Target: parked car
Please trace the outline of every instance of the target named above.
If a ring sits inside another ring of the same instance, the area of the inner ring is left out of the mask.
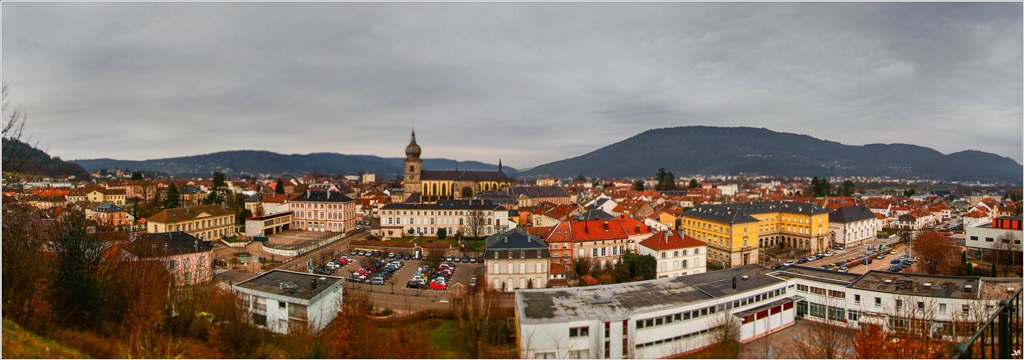
[[[891,255],[896,255],[898,253],[896,249],[892,249],[890,252]]]
[[[380,277],[374,277],[376,278],[372,278],[369,283],[371,285],[384,285],[384,278]]]
[[[448,285],[444,282],[442,282],[436,281],[431,283],[429,288],[432,290],[446,290]]]
[[[470,262],[470,258],[467,256],[463,256],[462,258],[462,262],[464,263],[468,263]]]
[[[805,258],[802,258],[798,260],[797,263],[802,264],[809,262],[809,260]]]
[[[845,273],[849,271],[850,270],[846,267],[840,267],[840,268],[836,270],[841,273]]]
[[[780,264],[775,264],[770,267],[771,270],[778,270],[782,268],[783,266]]]
[[[412,256],[412,255],[407,253],[407,254],[404,255],[403,260],[407,260],[405,261],[411,260]]]
[[[784,266],[790,266],[796,263],[796,261],[794,260],[789,260],[785,262],[784,261]]]
[[[885,258],[887,254],[883,253],[876,256],[876,259],[881,260]]]
[[[454,257],[453,260],[456,264],[457,263],[461,262],[461,258],[459,257]]]
[[[834,255],[835,254],[831,251],[829,251],[823,254],[827,257],[830,257]]]

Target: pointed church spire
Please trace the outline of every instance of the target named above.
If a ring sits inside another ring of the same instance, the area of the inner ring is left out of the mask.
[[[498,171],[498,172],[502,172],[502,162],[501,158],[499,158]]]

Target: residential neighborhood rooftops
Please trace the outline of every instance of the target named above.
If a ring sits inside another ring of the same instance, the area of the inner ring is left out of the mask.
[[[654,251],[661,251],[694,247],[707,246],[704,242],[698,240],[692,237],[684,235],[678,232],[668,231],[658,231],[638,244]]]

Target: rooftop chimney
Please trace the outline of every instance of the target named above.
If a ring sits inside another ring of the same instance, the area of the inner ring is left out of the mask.
[[[603,226],[604,231],[609,231],[609,225],[607,221],[604,221]]]
[[[315,290],[317,286],[317,284],[316,279],[311,279],[311,289]]]

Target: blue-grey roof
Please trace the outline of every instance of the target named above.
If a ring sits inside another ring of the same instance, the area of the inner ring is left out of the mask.
[[[875,215],[867,206],[861,205],[844,207],[834,210],[829,216],[829,223],[849,223],[858,221],[862,221],[870,219],[876,219]]]
[[[105,202],[93,208],[92,210],[98,212],[118,212],[125,211],[124,209],[110,202]]]
[[[757,220],[752,214],[775,213],[775,212],[796,213],[808,215],[826,214],[829,211],[815,204],[799,202],[789,202],[771,201],[769,202],[741,203],[729,203],[714,205],[700,205],[684,212],[684,216],[711,221],[730,224],[756,222]]]
[[[196,237],[184,232],[169,232],[167,233],[152,233],[142,234],[127,247],[127,251],[141,258],[160,257],[211,251],[214,246],[212,242],[204,241]]]
[[[595,208],[591,208],[586,211],[581,213],[576,216],[577,220],[605,220],[614,219],[615,216],[601,210]]]
[[[489,236],[485,241],[485,249],[484,256],[485,260],[502,259],[510,259],[509,254],[512,258],[538,259],[537,258],[545,259],[550,257],[547,244],[542,239],[530,235],[517,228]],[[498,253],[496,258],[494,253]]]
[[[507,210],[502,206],[487,200],[440,200],[434,204],[406,203],[390,203],[380,208],[383,210],[497,210],[495,211]]]
[[[335,202],[337,203],[351,202],[355,201],[339,192],[334,191],[316,190],[308,190],[303,192],[299,196],[292,200],[294,202]]]

